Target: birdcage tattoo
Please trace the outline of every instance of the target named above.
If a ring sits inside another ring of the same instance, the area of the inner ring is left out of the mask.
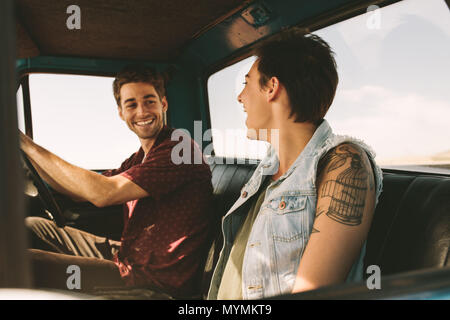
[[[365,203],[365,199],[367,188],[367,183],[366,183],[368,176],[367,172],[361,164],[361,157],[353,155],[352,157],[351,166],[338,175],[336,180],[330,180],[325,183],[321,193],[322,198],[327,196],[331,197],[331,202],[327,214],[331,218],[344,224],[353,226],[361,224]]]

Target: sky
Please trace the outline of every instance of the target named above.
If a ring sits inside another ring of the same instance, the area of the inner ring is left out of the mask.
[[[335,54],[340,80],[334,101],[326,118],[330,123],[335,133],[351,135],[363,140],[375,150],[378,164],[401,163],[416,157],[421,159],[450,150],[450,36],[450,12],[443,0],[406,0],[381,9],[367,13],[315,32],[330,44]],[[65,75],[35,74],[30,76],[30,90],[34,136],[35,141],[73,164],[89,169],[115,168],[139,148],[139,141],[118,116],[116,104],[112,92],[112,78]],[[216,154],[222,155],[263,158],[268,144],[262,142],[256,143],[245,138],[245,115],[236,97],[243,88],[244,77],[254,61],[252,57],[213,74],[208,81],[208,95]],[[19,112],[19,121],[24,116]],[[18,94],[19,110],[21,101]]]

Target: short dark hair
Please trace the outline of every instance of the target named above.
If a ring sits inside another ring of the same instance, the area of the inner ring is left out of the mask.
[[[298,28],[290,28],[263,42],[253,52],[258,58],[258,70],[260,74],[260,86],[264,88],[271,77],[277,77],[286,89],[291,107],[291,117],[295,117],[294,122],[310,122],[318,124],[327,112],[334,98],[338,82],[337,68],[333,52],[328,44],[318,36],[310,34],[305,35],[305,30]]]
[[[123,68],[117,75],[113,83],[113,92],[118,106],[120,106],[120,90],[122,86],[128,83],[142,82],[147,83],[153,85],[161,100],[166,94],[165,87],[165,83],[167,79],[166,75],[162,73],[158,72],[153,68],[143,65],[137,64],[129,65]]]

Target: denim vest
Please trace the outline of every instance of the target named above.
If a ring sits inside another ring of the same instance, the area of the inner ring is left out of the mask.
[[[315,186],[318,160],[331,149],[345,142],[350,142],[358,145],[365,150],[372,164],[376,185],[376,204],[382,189],[382,174],[381,170],[374,161],[375,154],[365,143],[351,137],[335,135],[326,120],[323,120],[302,152],[284,175],[269,185],[259,213],[254,222],[246,248],[242,271],[242,293],[244,299],[260,299],[272,296],[290,293],[294,285],[299,264],[313,227],[316,209],[317,193]],[[217,265],[214,271],[207,299],[216,299],[223,272],[231,250],[234,239],[248,212],[252,196],[256,193],[264,180],[277,172],[279,163],[275,150],[271,148],[267,156],[260,163],[252,176],[242,189],[241,196],[230,209],[222,220],[222,230],[224,238],[224,242]],[[354,263],[346,281],[363,281],[363,261],[365,254],[365,242],[359,256]],[[281,201],[285,202],[280,206]]]

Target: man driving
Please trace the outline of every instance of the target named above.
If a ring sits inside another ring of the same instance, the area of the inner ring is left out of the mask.
[[[27,217],[26,223],[31,235],[32,247],[29,251],[33,266],[35,284],[40,287],[53,287],[65,289],[67,276],[66,269],[68,265],[78,265],[81,270],[81,291],[92,291],[95,287],[116,286],[142,286],[151,287],[174,296],[189,296],[197,293],[196,277],[208,250],[209,231],[212,220],[210,208],[212,197],[211,172],[204,160],[201,164],[174,164],[171,158],[172,148],[179,142],[171,140],[172,129],[164,125],[163,116],[168,108],[164,77],[151,68],[139,66],[128,66],[118,73],[113,84],[114,95],[117,103],[119,116],[140,140],[141,147],[115,170],[109,170],[100,174],[74,166],[33,142],[29,137],[21,134],[21,147],[40,175],[53,189],[78,201],[87,201],[98,207],[124,204],[124,228],[119,242],[69,227],[60,228],[52,220],[36,217]],[[192,139],[192,157],[201,151]]]

